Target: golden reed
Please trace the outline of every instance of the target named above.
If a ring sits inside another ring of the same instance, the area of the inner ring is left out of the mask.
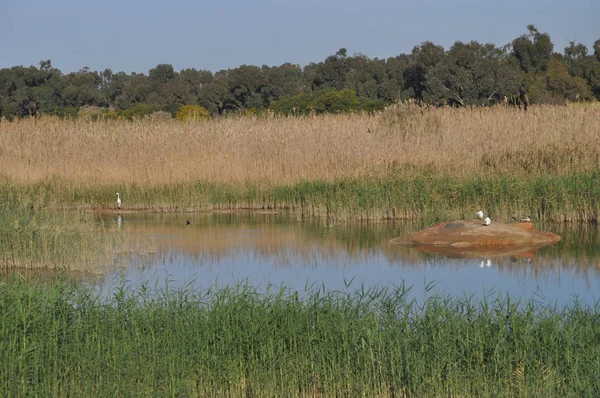
[[[197,181],[234,184],[247,182],[270,185],[291,184],[301,180],[333,180],[337,178],[378,176],[402,170],[406,173],[426,170],[445,175],[459,177],[478,175],[534,175],[548,172],[558,174],[599,169],[600,162],[600,106],[563,106],[531,107],[527,113],[511,108],[500,107],[463,109],[441,108],[422,109],[410,104],[399,104],[375,115],[361,114],[296,117],[273,116],[264,118],[240,117],[218,118],[205,123],[153,122],[149,120],[88,122],[47,117],[0,123],[0,177],[17,184],[34,182],[54,177],[80,186],[129,183],[150,186]]]

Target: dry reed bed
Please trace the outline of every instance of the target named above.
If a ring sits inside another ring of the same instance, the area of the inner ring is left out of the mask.
[[[0,171],[13,183],[28,183],[56,177],[80,186],[128,183],[151,186],[198,181],[213,183],[254,183],[270,185],[292,184],[301,180],[332,180],[345,177],[376,176],[393,172],[429,171],[457,177],[477,175],[532,175],[549,172],[558,174],[598,169],[600,162],[600,107],[532,107],[528,113],[504,107],[465,109],[423,109],[410,105],[398,105],[378,114],[329,115],[309,117],[235,118],[223,118],[196,124],[111,121],[87,122],[47,117],[0,123]]]

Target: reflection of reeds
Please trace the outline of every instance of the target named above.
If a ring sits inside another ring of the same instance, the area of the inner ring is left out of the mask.
[[[354,261],[366,260],[370,256],[381,249],[392,236],[408,231],[413,232],[418,224],[414,223],[380,224],[363,225],[354,223],[325,226],[321,222],[313,221],[298,222],[284,215],[266,216],[253,214],[227,216],[228,222],[223,216],[206,214],[190,216],[192,225],[186,225],[175,217],[148,216],[144,218],[152,222],[130,223],[123,230],[124,235],[137,236],[136,240],[146,239],[153,248],[155,256],[168,255],[176,253],[201,263],[205,260],[220,262],[241,252],[250,252],[261,261],[272,263],[277,267],[327,265],[334,258],[348,258]]]
[[[533,107],[526,114],[509,108],[443,109],[423,109],[410,105],[399,105],[379,114],[329,115],[315,117],[223,118],[206,123],[191,124],[111,121],[91,122],[58,120],[53,118],[29,119],[0,124],[0,169],[10,188],[37,195],[49,206],[113,206],[116,189],[124,195],[124,206],[148,206],[167,209],[192,209],[260,207],[292,207],[300,214],[345,219],[371,219],[417,217],[445,218],[462,216],[480,208],[506,219],[516,212],[540,219],[589,221],[598,219],[598,171],[600,159],[599,126],[600,109],[580,107]]]
[[[102,302],[93,291],[61,281],[51,284],[27,283],[12,279],[0,282],[1,325],[0,390],[1,396],[97,396],[155,395],[184,396],[289,396],[307,397],[346,396],[594,396],[600,387],[596,361],[600,357],[598,308],[584,308],[575,304],[563,310],[489,296],[479,303],[467,298],[429,297],[422,306],[411,299],[410,287],[401,286],[393,290],[371,289],[350,294],[325,293],[317,289],[306,292],[305,300],[286,290],[264,295],[248,286],[218,290],[172,290],[144,285],[133,291],[124,286]]]
[[[35,195],[26,195],[16,198],[10,196],[16,191],[0,191],[0,268],[28,270],[63,270],[86,273],[101,273],[111,256],[113,237],[111,231],[92,222],[92,216],[82,212],[49,211],[36,201]]]

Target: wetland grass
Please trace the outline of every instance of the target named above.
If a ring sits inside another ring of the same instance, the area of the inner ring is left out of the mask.
[[[244,117],[217,118],[209,122],[183,124],[178,122],[61,120],[49,117],[0,123],[0,190],[7,190],[20,200],[41,201],[49,208],[68,208],[115,207],[114,192],[122,193],[124,208],[149,208],[166,211],[254,208],[290,209],[302,216],[321,216],[343,220],[378,220],[388,218],[420,218],[441,219],[470,215],[473,209],[484,208],[496,218],[507,219],[513,215],[530,215],[541,221],[597,221],[599,209],[600,155],[600,107],[564,106],[533,107],[526,113],[505,107],[461,109],[444,108],[424,109],[408,104],[398,104],[374,115],[362,114],[297,117]]]
[[[97,274],[102,268],[97,265],[105,266],[114,255],[110,252],[114,249],[116,239],[114,232],[95,223],[91,214],[78,211],[52,210],[47,207],[46,197],[38,191],[10,189],[0,183],[0,269],[54,270],[58,269],[71,271]]]
[[[297,396],[301,397],[352,396],[479,396],[597,396],[600,392],[600,310],[575,304],[560,310],[531,302],[516,303],[508,298],[489,298],[477,303],[471,299],[433,296],[420,305],[410,298],[410,288],[360,290],[355,293],[325,293],[317,288],[307,291],[304,299],[284,289],[261,295],[250,286],[199,291],[140,286],[132,290],[124,286],[103,300],[90,289],[59,279],[49,283],[25,283],[13,277],[0,281],[0,353],[0,390],[3,396],[158,396]]]

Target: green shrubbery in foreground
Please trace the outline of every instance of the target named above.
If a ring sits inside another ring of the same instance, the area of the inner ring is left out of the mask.
[[[359,291],[351,294],[308,291],[304,300],[284,290],[263,296],[248,286],[203,291],[136,288],[122,288],[103,301],[90,289],[59,280],[48,283],[25,283],[13,277],[0,281],[0,395],[5,396],[374,396],[598,396],[600,389],[600,311],[575,304],[562,310],[500,298],[488,301],[431,297],[422,306],[409,299],[409,289]]]

